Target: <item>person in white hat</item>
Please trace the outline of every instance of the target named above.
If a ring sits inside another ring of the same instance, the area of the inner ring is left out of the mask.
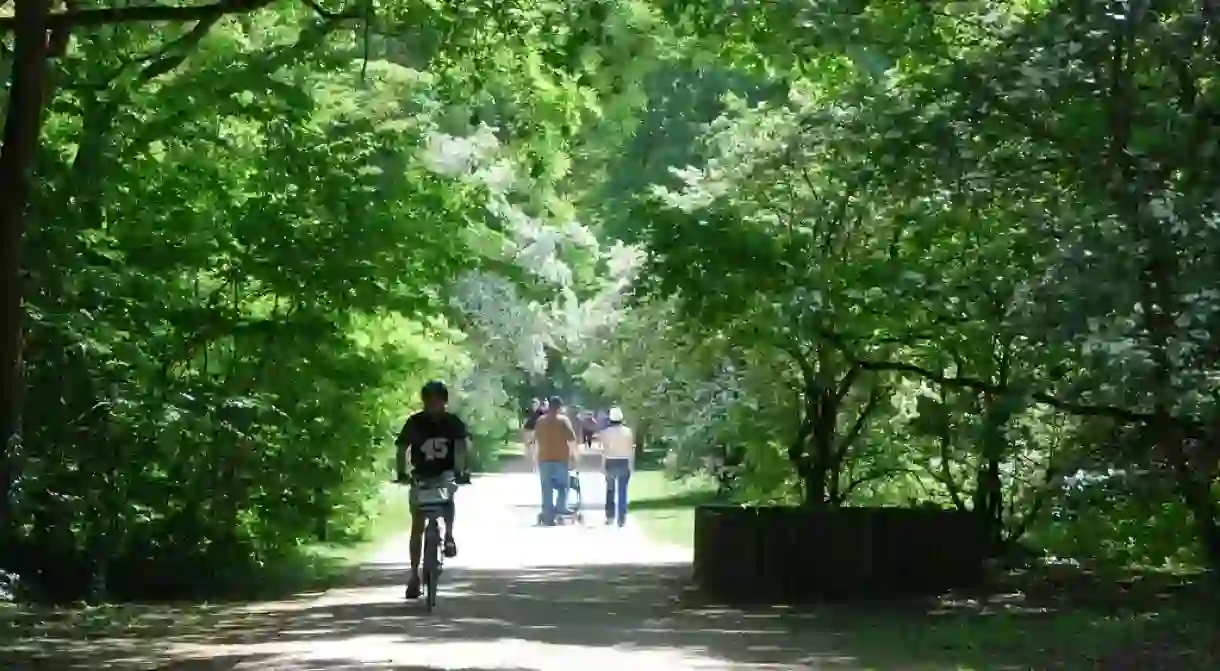
[[[609,425],[597,434],[597,441],[601,445],[606,486],[605,521],[607,525],[614,523],[621,527],[625,524],[628,504],[628,486],[631,474],[634,470],[635,442],[632,430],[624,424],[624,415],[619,407],[610,407],[608,414]]]

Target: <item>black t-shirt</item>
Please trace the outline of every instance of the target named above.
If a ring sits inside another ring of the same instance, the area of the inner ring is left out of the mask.
[[[447,412],[434,416],[421,411],[409,417],[402,428],[398,443],[407,445],[413,472],[420,477],[438,477],[445,471],[455,471],[455,445],[457,441],[468,439],[468,433],[465,424],[456,416]]]

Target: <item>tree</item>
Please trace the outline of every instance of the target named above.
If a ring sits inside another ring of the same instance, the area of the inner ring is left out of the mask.
[[[749,21],[705,4],[663,3],[673,22],[723,53],[743,54],[789,80],[792,100],[787,105],[739,106],[711,127],[702,164],[682,172],[686,188],[665,194],[664,206],[639,209],[635,234],[648,247],[656,294],[678,294],[692,323],[732,335],[743,323],[757,327],[749,336],[785,346],[796,362],[805,358],[813,392],[842,389],[848,371],[917,377],[977,396],[983,423],[975,504],[994,518],[1002,463],[1011,456],[1014,411],[1033,401],[1082,418],[1101,418],[1144,440],[1143,460],[1170,463],[1212,564],[1220,565],[1216,501],[1215,396],[1211,339],[1213,264],[1215,200],[1203,187],[1215,170],[1214,99],[1208,86],[1216,12],[1209,2],[1085,6],[1071,3],[987,5],[883,3],[866,6],[770,5],[747,12]],[[820,400],[804,413],[833,426]],[[811,445],[824,455],[829,430]]]
[[[87,593],[190,592],[219,565],[235,580],[317,538],[332,538],[360,525],[396,423],[429,377],[457,380],[477,435],[499,436],[511,413],[501,388],[520,372],[516,365],[488,366],[513,320],[480,321],[491,314],[463,303],[467,278],[495,278],[542,307],[531,312],[550,324],[560,285],[578,286],[596,256],[596,240],[564,210],[562,125],[578,123],[591,103],[570,72],[537,66],[559,47],[529,38],[535,20],[566,21],[567,7],[550,5],[524,17],[469,11],[468,3],[385,7],[375,18],[296,3],[228,19],[212,12],[179,30],[125,24],[100,32],[92,26],[130,13],[70,9],[48,15],[51,24],[80,27],[75,44],[55,62],[56,97],[49,97],[34,169],[24,261],[23,436],[6,455],[6,547],[21,549],[4,556],[32,584],[73,599]],[[520,92],[510,105],[481,110],[486,125],[464,103],[503,88]],[[425,24],[410,44],[397,32],[408,20]],[[501,64],[493,76],[474,77],[490,59]],[[556,235],[568,241],[551,250],[538,242]]]

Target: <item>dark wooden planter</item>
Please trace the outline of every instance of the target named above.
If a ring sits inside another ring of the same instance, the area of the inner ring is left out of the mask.
[[[882,597],[941,593],[947,589],[977,587],[983,583],[987,538],[975,515],[958,511],[905,508],[858,508],[812,509],[789,507],[745,507],[726,505],[707,505],[696,508],[694,538],[694,574],[697,585],[711,594],[736,601],[771,602],[795,602],[825,598]]]

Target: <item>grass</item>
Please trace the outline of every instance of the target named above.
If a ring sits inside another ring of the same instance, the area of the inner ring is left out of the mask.
[[[387,540],[409,530],[410,512],[406,488],[387,483],[376,501],[370,524],[361,532],[361,539],[355,542],[331,543],[321,543],[307,547],[304,553],[316,561],[321,582],[325,584],[338,579],[349,569],[363,562]]]
[[[830,645],[855,659],[851,662],[831,661],[835,668],[883,671],[1023,671],[1029,669],[1080,669],[1211,671],[1220,668],[1220,624],[1207,587],[1196,577],[1168,574],[1116,575],[1050,568],[1004,577],[990,595],[962,596],[921,604],[828,605],[777,610],[794,630],[809,629],[824,646],[827,634],[833,639]],[[693,508],[715,500],[715,483],[705,476],[672,481],[661,469],[638,471],[631,480],[631,517],[648,536],[659,542],[689,547],[693,541]]]
[[[838,647],[859,660],[856,668],[895,671],[986,671],[1040,669],[1084,670],[1089,669],[1173,669],[1177,671],[1203,671],[1218,668],[1217,627],[1202,620],[1189,610],[1169,610],[1147,613],[1120,613],[1080,610],[1058,612],[978,611],[956,614],[904,614],[871,612],[826,614],[816,626],[830,630]]]
[[[694,509],[697,505],[715,500],[715,483],[709,478],[699,476],[678,480],[671,479],[661,470],[640,470],[632,475],[629,494],[630,518],[634,524],[638,524],[645,534],[660,543],[688,547],[693,546]]]
[[[1142,586],[1112,575],[1089,575],[1088,571],[1047,569],[1002,577],[989,595],[940,599],[929,607],[824,608],[817,616],[821,625],[838,632],[839,643],[858,654],[864,668],[909,671],[978,671],[1038,669],[1173,669],[1179,671],[1202,671],[1220,668],[1220,626],[1208,586],[1199,575],[1144,574]]]
[[[481,472],[493,472],[497,471],[503,462],[508,459],[513,459],[521,457],[526,453],[524,445],[516,441],[503,444],[487,453],[483,455]]]

